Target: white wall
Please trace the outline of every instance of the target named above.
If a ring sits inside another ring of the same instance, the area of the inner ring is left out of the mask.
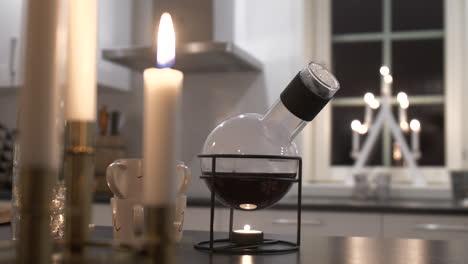
[[[200,170],[196,156],[200,151],[206,136],[220,121],[243,112],[254,112],[263,113],[278,97],[282,90],[302,66],[302,0],[257,0],[253,1],[243,0],[217,0],[220,8],[225,12],[233,11],[232,15],[217,17],[216,35],[218,39],[230,38],[261,61],[265,67],[263,73],[186,74],[184,84],[182,114],[181,112],[182,128],[180,139],[181,148],[180,159],[191,166],[194,178],[188,193],[193,196],[208,196],[208,191],[198,178]],[[125,123],[122,133],[130,144],[128,148],[130,157],[141,157],[142,99],[142,75],[135,72],[132,79],[132,91],[127,94],[100,92],[99,97],[99,105],[107,105],[109,110],[119,110],[124,113]],[[152,30],[151,25],[151,0],[134,1],[134,44],[139,45],[151,43]],[[16,100],[14,96],[5,97],[0,94],[0,122],[6,122],[9,127],[15,127]]]
[[[18,109],[17,99],[16,92],[12,91],[1,91],[0,94],[0,124],[4,125],[9,128],[16,128],[17,126],[16,122],[17,118],[16,117]]]
[[[182,141],[184,146],[182,159],[190,164],[194,178],[189,194],[193,196],[208,196],[208,191],[198,178],[200,174],[199,161],[195,156],[200,152],[204,140],[215,125],[226,118],[245,112],[253,112],[264,113],[271,104],[278,98],[280,93],[292,78],[301,69],[302,35],[302,0],[287,1],[279,0],[257,0],[253,1],[243,0],[218,0],[218,2],[229,1],[233,2],[233,38],[234,42],[253,55],[263,63],[264,67],[263,73],[257,75],[252,73],[187,75],[184,87],[184,94],[183,117],[184,127]],[[218,39],[231,37],[217,34]],[[217,18],[218,26],[222,19]],[[216,32],[223,32],[217,27]],[[229,21],[224,24],[230,25]]]
[[[219,40],[231,40],[253,55],[263,63],[264,67],[263,73],[229,73],[185,74],[183,97],[183,104],[181,114],[181,127],[179,159],[187,163],[192,169],[193,179],[188,192],[189,196],[208,197],[208,191],[199,178],[200,173],[199,162],[196,156],[200,151],[206,137],[209,133],[218,123],[227,118],[245,112],[252,112],[263,113],[278,97],[285,86],[300,69],[303,63],[302,48],[303,35],[302,8],[302,0],[285,1],[281,0],[258,0],[254,1],[240,0],[216,0],[216,6],[222,16],[216,16],[215,38]],[[127,123],[122,132],[131,143],[129,147],[129,157],[141,157],[142,97],[142,74],[134,74],[132,85],[133,90],[130,95],[110,94],[100,94],[99,101],[100,105],[106,104],[110,110],[117,108],[124,112]],[[151,14],[151,0],[134,1],[135,20],[134,25],[134,44],[139,45],[146,45],[152,41]]]

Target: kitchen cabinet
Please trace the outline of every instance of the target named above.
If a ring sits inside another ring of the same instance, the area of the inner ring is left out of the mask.
[[[409,238],[422,239],[441,240],[464,239],[468,239],[468,216],[446,216],[424,215],[403,215],[393,214],[395,215],[386,214],[383,219],[383,236],[390,238]]]
[[[132,45],[132,0],[98,0],[98,32],[97,55],[97,72],[98,84],[100,88],[115,89],[122,91],[128,91],[130,86],[131,76],[131,71],[126,68],[105,60],[102,57],[102,50],[117,47],[126,47]],[[22,84],[20,69],[21,51],[22,43],[23,9],[23,5],[27,3],[25,0],[16,0],[8,1],[0,1],[0,15],[2,22],[0,25],[0,88],[12,88],[17,87]]]
[[[98,82],[101,87],[112,88],[122,91],[128,91],[130,86],[131,78],[131,71],[127,68],[102,59],[102,50],[117,47],[129,47],[132,43],[132,0],[98,0],[98,52],[97,57],[98,63],[97,67],[98,71]]]
[[[19,69],[21,40],[22,26],[22,16],[24,0],[16,0],[10,1],[0,1],[0,16],[2,20],[0,24],[0,89],[3,88],[15,86],[20,83],[18,71]]]
[[[191,207],[187,208],[184,214],[184,230],[202,230],[207,231],[210,227],[210,207]],[[223,221],[224,216],[227,210],[223,210],[215,209],[215,216],[214,231],[226,231],[226,225]]]

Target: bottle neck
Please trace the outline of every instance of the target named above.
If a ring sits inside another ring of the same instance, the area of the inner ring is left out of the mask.
[[[267,127],[271,124],[281,125],[285,129],[289,135],[290,141],[294,140],[296,136],[300,133],[307,123],[307,122],[297,117],[288,110],[281,101],[282,100],[278,99],[263,117],[262,120],[266,125]]]

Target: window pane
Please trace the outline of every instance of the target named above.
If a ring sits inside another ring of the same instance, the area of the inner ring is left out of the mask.
[[[420,141],[422,156],[418,163],[423,166],[443,166],[445,163],[444,155],[445,151],[445,144],[444,137],[445,139],[444,120],[444,105],[428,105],[426,106],[419,106],[411,107],[408,112],[410,120],[413,118],[419,119],[421,123],[421,143]]]
[[[333,64],[334,72],[340,83],[342,89],[337,93],[337,97],[362,96],[369,91],[379,95],[380,87],[380,76],[379,71],[381,64],[381,42],[361,42],[359,43],[337,43],[333,45]]]
[[[443,29],[443,0],[392,0],[393,5],[392,8],[392,18],[393,26],[392,24],[393,31],[413,30],[430,29]]]
[[[411,105],[408,109],[408,122],[412,119],[418,119],[421,124],[420,142],[421,154],[421,159],[417,161],[420,166],[442,166],[445,164],[444,159],[444,105]],[[409,132],[405,136],[410,147],[411,147],[411,136]],[[395,106],[394,113],[397,113],[397,109]]]
[[[354,161],[350,156],[352,145],[352,131],[350,125],[353,120],[356,119],[363,121],[364,113],[364,107],[335,107],[332,108],[332,116],[333,120],[332,125],[332,165],[353,165]],[[380,136],[369,157],[369,162],[365,165],[382,165],[382,137]],[[361,149],[366,136],[360,136]]]
[[[393,73],[394,83],[393,87],[394,91],[404,91],[410,95],[443,94],[443,70],[444,66],[443,53],[443,39],[438,40],[399,41],[393,42]]]
[[[360,32],[382,32],[382,15],[381,17],[382,4],[382,0],[333,0],[332,7],[333,34],[353,33]]]

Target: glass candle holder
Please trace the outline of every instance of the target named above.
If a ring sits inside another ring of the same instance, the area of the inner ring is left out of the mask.
[[[52,198],[50,202],[50,223],[51,237],[56,240],[62,239],[64,237],[65,223],[65,203],[66,189],[63,181],[59,181],[53,186],[52,193]],[[19,185],[18,186],[20,168],[18,163],[20,154],[19,145],[15,144],[13,165],[12,184],[12,197],[11,202],[12,206],[11,208],[12,212],[11,216],[12,238],[15,241],[18,237],[18,227],[21,220],[21,195]]]

